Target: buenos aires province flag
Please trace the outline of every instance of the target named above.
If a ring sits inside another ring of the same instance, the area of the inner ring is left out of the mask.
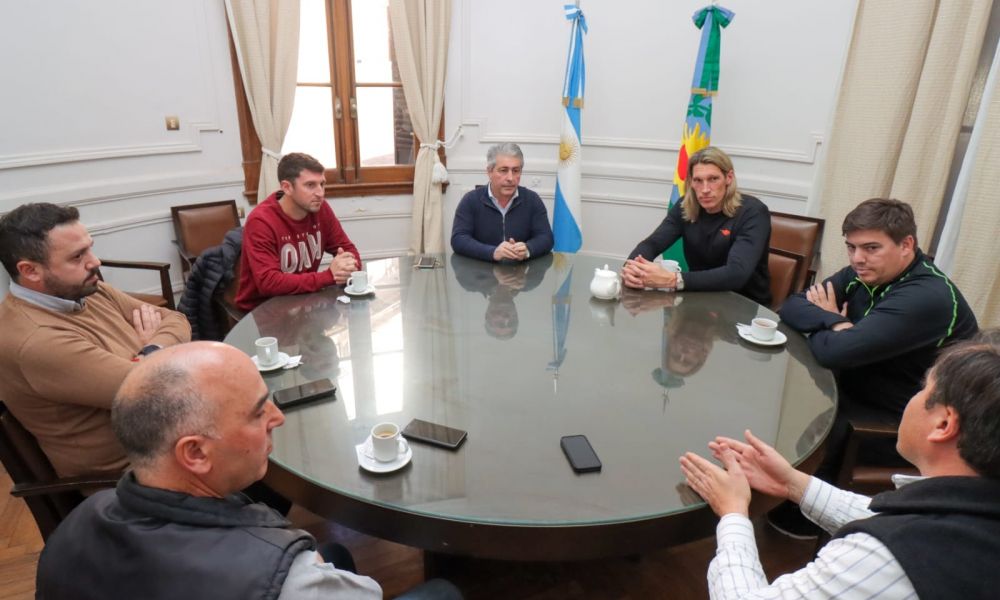
[[[572,21],[570,41],[562,99],[563,106],[553,221],[554,251],[574,253],[582,247],[582,230],[580,190],[581,186],[581,115],[584,101],[585,75],[583,44],[583,34],[587,32],[587,25],[582,11],[576,5],[565,5],[566,18]]]

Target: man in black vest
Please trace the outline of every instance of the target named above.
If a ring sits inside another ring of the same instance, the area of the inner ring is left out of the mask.
[[[238,492],[265,476],[273,429],[285,422],[282,412],[272,403],[268,389],[248,356],[233,347],[213,342],[197,342],[164,349],[138,364],[125,379],[112,405],[112,427],[127,453],[132,468],[119,482],[116,490],[99,491],[74,510],[48,540],[37,569],[37,597],[49,599],[126,598],[283,598],[380,599],[383,592],[374,580],[353,573],[353,562],[344,548],[335,566],[323,559],[309,533],[291,528],[288,520],[264,504],[255,504]],[[402,597],[409,598],[458,598],[457,589],[443,581],[432,581]]]
[[[922,387],[923,377],[941,350],[954,342],[972,338],[978,331],[977,319],[956,285],[945,276],[919,248],[913,210],[907,203],[892,199],[874,198],[862,202],[844,217],[842,231],[850,264],[804,292],[788,297],[779,314],[789,327],[808,335],[808,344],[819,364],[835,372],[838,389],[838,407],[833,427],[826,441],[826,454],[815,474],[823,480],[834,481],[841,467],[852,420],[898,426],[908,400]],[[820,531],[800,517],[794,505],[786,503],[768,514],[768,523],[784,534],[800,538],[815,537]],[[889,439],[863,442],[858,454],[868,463],[894,467],[903,464]]]
[[[811,598],[881,598],[962,599],[995,598],[1000,588],[1000,571],[987,565],[1000,551],[1000,349],[992,332],[978,341],[963,342],[943,352],[927,374],[925,385],[906,405],[900,426],[897,446],[899,453],[919,469],[921,477],[896,478],[897,490],[870,498],[846,492],[794,469],[781,455],[747,431],[745,443],[721,437],[708,444],[713,454],[723,463],[725,470],[690,451],[679,459],[689,485],[703,497],[721,518],[717,529],[718,551],[707,572],[712,599],[754,597]],[[798,503],[804,515],[835,536],[809,565],[768,584],[759,561],[751,523],[747,517],[751,488]]]

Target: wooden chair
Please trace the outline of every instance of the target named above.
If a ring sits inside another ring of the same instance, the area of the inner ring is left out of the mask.
[[[775,248],[768,248],[768,268],[770,276],[770,286],[772,298],[771,308],[776,311],[780,308],[786,298],[797,290],[796,285],[798,276],[806,259],[803,255]]]
[[[159,272],[161,291],[160,295],[134,292],[125,292],[134,298],[154,306],[176,310],[173,291],[169,273],[170,263],[154,262],[126,261],[107,259],[101,259],[101,268],[116,268],[154,270]],[[103,274],[99,271],[98,276],[103,281]]]
[[[823,219],[777,212],[771,212],[771,228],[770,247],[802,255],[805,259],[796,278],[795,290],[799,291],[812,284],[819,266],[819,260],[820,248],[825,221]]]
[[[837,486],[860,494],[871,495],[895,488],[891,478],[895,474],[918,475],[918,470],[914,467],[894,467],[859,463],[859,449],[866,441],[881,440],[895,440],[898,436],[898,427],[890,425],[849,421],[849,435],[837,481]]]
[[[59,524],[84,498],[82,491],[114,487],[122,473],[101,473],[83,477],[59,478],[32,434],[26,430],[7,408],[4,403],[0,401],[0,460],[13,481],[12,496],[24,498],[38,526],[43,539],[47,539]]]
[[[183,276],[185,281],[190,271],[191,266],[205,249],[221,244],[227,231],[241,224],[235,199],[221,201],[171,207],[171,214],[176,238],[173,242],[177,245],[180,256]]]

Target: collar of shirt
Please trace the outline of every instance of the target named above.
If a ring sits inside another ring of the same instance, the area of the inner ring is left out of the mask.
[[[501,207],[497,199],[492,192],[491,185],[488,183],[486,184],[488,196],[494,206],[505,216],[507,211],[512,206],[514,201],[519,195],[519,190],[515,189],[515,192],[505,207]]]
[[[919,475],[893,474],[891,477],[892,482],[897,489],[914,482],[926,479],[926,477]]]
[[[82,298],[78,301],[70,300],[46,294],[26,288],[14,282],[10,282],[9,292],[16,297],[24,301],[49,310],[62,313],[70,313],[82,311],[84,307],[86,298]]]

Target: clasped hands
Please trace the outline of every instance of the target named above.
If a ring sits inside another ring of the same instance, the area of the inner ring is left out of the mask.
[[[354,271],[358,271],[360,266],[353,253],[345,251],[342,247],[338,247],[334,258],[329,267],[330,271],[333,273],[334,279],[336,284],[344,284]]]
[[[622,279],[625,286],[638,289],[648,288],[661,288],[672,289],[677,287],[677,274],[667,270],[641,256],[637,256],[633,259],[627,259],[622,269]]]
[[[494,249],[493,257],[495,261],[510,260],[523,261],[529,257],[529,252],[525,243],[515,241],[513,237],[508,240],[502,242]]]
[[[749,429],[744,432],[746,443],[725,437],[718,437],[708,445],[713,456],[723,463],[723,468],[692,452],[685,453],[679,460],[688,485],[704,499],[718,516],[734,513],[748,516],[752,489],[774,496],[799,503],[809,482],[809,476],[797,470],[773,448],[754,436]]]

